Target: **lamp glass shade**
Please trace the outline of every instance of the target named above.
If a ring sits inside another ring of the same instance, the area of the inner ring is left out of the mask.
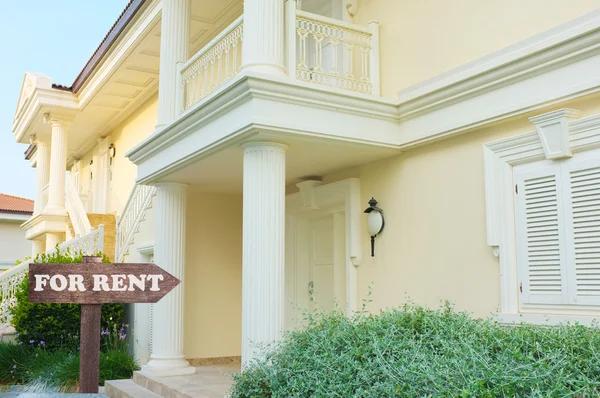
[[[383,227],[383,215],[378,211],[374,210],[368,213],[367,225],[368,231],[371,236],[377,235],[381,231]]]

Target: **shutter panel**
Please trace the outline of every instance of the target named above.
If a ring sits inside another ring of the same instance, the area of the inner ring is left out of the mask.
[[[566,240],[567,248],[569,285],[569,293],[571,304],[600,305],[600,153],[595,151],[570,160],[564,165],[565,203]]]
[[[562,190],[562,181],[560,177],[560,167],[554,163],[546,161],[524,166],[518,166],[514,168],[514,179],[519,191],[515,195],[516,206],[517,258],[520,297],[523,304],[568,304],[566,262],[565,249],[564,224],[562,212],[563,205]]]

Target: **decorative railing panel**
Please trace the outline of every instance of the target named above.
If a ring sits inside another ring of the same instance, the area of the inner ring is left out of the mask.
[[[316,83],[367,94],[379,95],[378,23],[372,22],[368,28],[306,12],[289,7],[287,12],[295,16],[294,32],[288,29],[288,66],[298,80]],[[291,27],[293,19],[288,15],[288,23]]]
[[[133,242],[135,233],[137,232],[146,212],[152,203],[152,199],[156,192],[156,187],[138,184],[134,188],[117,223],[116,234],[116,262],[122,262],[130,246]]]
[[[11,316],[10,312],[16,303],[15,292],[17,287],[28,273],[29,262],[24,262],[8,269],[0,274],[0,325],[10,322]],[[99,225],[98,229],[92,230],[88,235],[69,240],[59,246],[61,252],[69,251],[74,254],[93,255],[104,251],[104,229],[103,225]]]
[[[183,100],[180,110],[186,110],[225,84],[239,73],[241,64],[243,27],[243,16],[241,16],[224,30],[187,62],[180,67],[180,93],[177,97]]]
[[[92,228],[90,223],[83,203],[79,195],[78,188],[74,183],[73,179],[69,178],[68,181],[68,185],[66,203],[66,209],[72,222],[76,237],[77,236],[86,236],[91,232]]]

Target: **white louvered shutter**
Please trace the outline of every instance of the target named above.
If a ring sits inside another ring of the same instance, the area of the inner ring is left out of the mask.
[[[587,154],[572,158],[563,165],[563,175],[565,203],[565,221],[568,273],[570,302],[574,304],[591,305],[600,305],[600,152],[595,151]]]
[[[522,166],[514,167],[516,224],[517,242],[517,258],[519,281],[519,289],[522,304],[568,304],[566,257],[565,248],[564,223],[562,211],[563,205],[561,172],[560,164],[548,161]]]

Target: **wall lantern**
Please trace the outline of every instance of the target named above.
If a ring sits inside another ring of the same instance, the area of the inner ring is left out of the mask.
[[[113,158],[116,156],[116,148],[113,143],[111,143],[108,149],[108,152],[110,161],[110,165],[112,165]]]
[[[383,210],[377,206],[377,202],[373,197],[369,202],[369,207],[363,211],[368,214],[368,218],[367,223],[368,231],[371,236],[371,256],[374,257],[374,253],[375,237],[383,230],[385,223],[383,215]]]

